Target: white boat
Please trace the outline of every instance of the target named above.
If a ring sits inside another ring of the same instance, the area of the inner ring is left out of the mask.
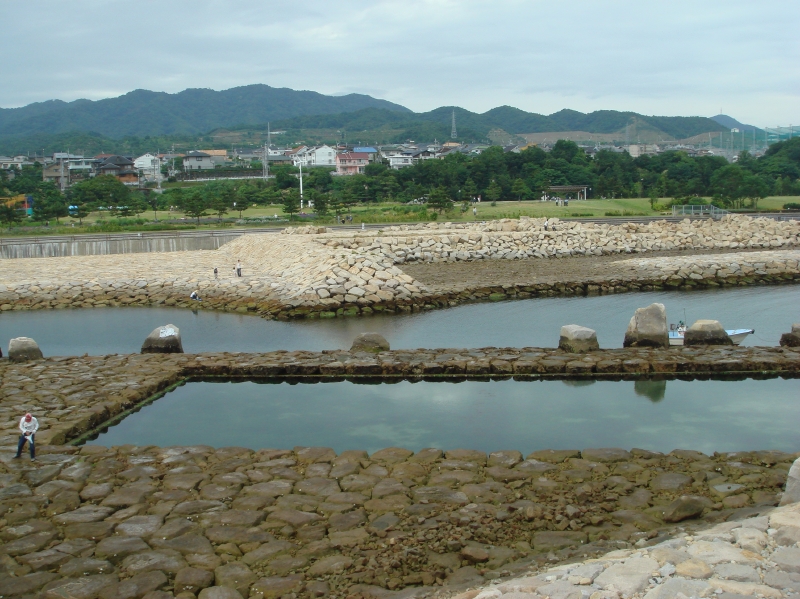
[[[669,346],[684,346],[684,335],[687,329],[685,325],[681,324],[669,332]],[[725,331],[732,341],[734,345],[740,345],[747,336],[754,333],[754,329],[733,329]]]

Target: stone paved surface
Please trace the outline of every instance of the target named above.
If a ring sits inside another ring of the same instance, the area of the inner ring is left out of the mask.
[[[0,283],[0,311],[8,310],[129,305],[133,304],[189,306],[189,293],[198,289],[205,308],[256,312],[271,317],[330,317],[380,311],[406,311],[476,300],[664,288],[752,284],[756,282],[785,282],[800,279],[800,250],[792,249],[798,246],[798,223],[739,217],[716,221],[657,222],[646,225],[627,224],[614,226],[577,223],[555,223],[556,231],[544,229],[543,220],[531,219],[495,221],[485,224],[447,224],[374,232],[243,236],[213,251],[4,260]],[[476,286],[433,291],[401,269],[406,263],[533,259],[620,254],[620,260],[602,276],[570,278],[554,283],[527,281],[501,286]],[[732,251],[726,255],[701,255],[624,259],[622,255],[649,252],[704,249]],[[233,266],[240,259],[243,264],[244,277],[233,277]],[[212,276],[214,266],[222,273],[218,281]],[[741,249],[764,251],[736,253]]]
[[[762,515],[718,524],[710,528],[686,534],[678,534],[672,539],[639,548],[614,551],[595,559],[563,565],[541,571],[535,575],[513,578],[488,587],[459,594],[455,599],[537,599],[546,597],[570,599],[615,599],[621,597],[660,599],[680,597],[718,597],[722,598],[755,597],[778,598],[798,595],[800,589],[800,504],[793,504],[766,512]]]
[[[368,455],[362,451],[335,452],[326,447],[255,451],[238,447],[74,447],[42,446],[38,463],[13,459],[7,447],[0,462],[0,596],[48,598],[217,597],[401,597],[451,592],[492,581],[507,581],[483,593],[531,593],[549,597],[616,596],[612,587],[626,594],[652,592],[651,597],[673,596],[676,588],[695,595],[715,590],[772,597],[797,585],[800,512],[790,510],[738,524],[728,520],[760,515],[775,505],[795,455],[768,451],[708,455],[678,450],[666,455],[641,450],[601,449],[539,451],[525,457],[513,449],[495,452],[386,449]],[[533,575],[550,564],[588,557],[600,559]],[[719,522],[710,532],[692,532]]]

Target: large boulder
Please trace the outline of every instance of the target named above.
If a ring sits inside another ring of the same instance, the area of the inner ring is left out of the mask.
[[[26,337],[20,337],[9,340],[8,357],[12,362],[23,362],[33,360],[43,359],[43,355],[37,343],[33,339]]]
[[[719,322],[715,320],[698,320],[684,333],[684,346],[721,345],[733,345],[733,342]]]
[[[668,348],[669,340],[665,305],[658,303],[653,303],[647,307],[637,309],[632,317],[625,335],[623,345],[625,347],[649,347]]]
[[[183,353],[182,343],[179,328],[171,323],[164,326],[158,327],[151,332],[145,340],[141,349],[141,353]]]
[[[780,345],[786,347],[800,347],[800,323],[793,323],[791,332],[782,334],[780,341]]]
[[[377,333],[362,333],[357,336],[353,342],[350,351],[362,351],[366,352],[377,353],[390,350],[389,342],[381,335]]]
[[[780,505],[786,505],[800,502],[800,458],[793,463],[788,474],[785,490],[781,498]]]
[[[577,325],[572,324],[561,327],[559,343],[559,349],[571,353],[583,353],[599,349],[599,345],[595,331],[591,329]]]

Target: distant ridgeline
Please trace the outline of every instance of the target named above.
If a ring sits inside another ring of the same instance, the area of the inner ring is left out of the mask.
[[[137,90],[119,97],[96,101],[78,100],[69,103],[57,100],[32,104],[20,108],[0,109],[0,154],[61,151],[68,147],[89,154],[101,152],[137,153],[171,145],[190,147],[196,144],[255,145],[262,142],[266,124],[271,121],[273,130],[286,130],[290,135],[280,138],[280,143],[291,143],[301,139],[357,141],[361,135],[364,143],[445,140],[449,138],[453,111],[458,125],[459,141],[484,141],[497,132],[510,136],[554,132],[583,132],[591,134],[618,134],[615,139],[636,141],[636,134],[643,132],[664,140],[684,139],[703,134],[730,131],[726,125],[706,117],[662,117],[606,110],[586,114],[566,109],[546,116],[503,105],[481,114],[456,107],[441,107],[425,113],[415,113],[400,105],[365,95],[326,96],[315,92],[252,85],[222,91],[191,89],[175,94]]]

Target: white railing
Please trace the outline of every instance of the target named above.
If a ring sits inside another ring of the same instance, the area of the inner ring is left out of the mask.
[[[730,213],[727,211],[710,204],[708,205],[672,205],[672,215],[676,217],[681,216],[699,217],[706,216],[716,219],[719,219]]]

